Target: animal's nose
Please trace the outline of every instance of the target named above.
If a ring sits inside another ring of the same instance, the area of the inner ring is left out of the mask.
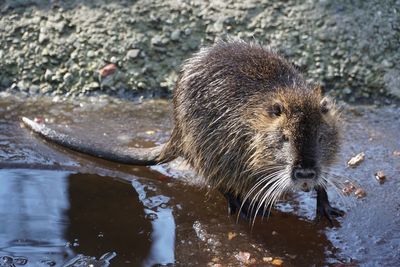
[[[312,179],[316,178],[316,172],[314,169],[306,168],[301,168],[297,167],[293,169],[293,175],[295,179]]]

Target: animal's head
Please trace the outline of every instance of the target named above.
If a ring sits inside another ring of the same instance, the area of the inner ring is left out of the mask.
[[[249,105],[247,118],[253,133],[251,163],[262,175],[257,179],[263,179],[263,174],[270,183],[266,188],[278,186],[283,190],[290,188],[300,188],[307,191],[318,185],[325,185],[327,181],[328,168],[334,162],[339,146],[339,120],[337,108],[332,100],[321,95],[320,88],[312,90],[292,89],[282,89],[268,96]]]

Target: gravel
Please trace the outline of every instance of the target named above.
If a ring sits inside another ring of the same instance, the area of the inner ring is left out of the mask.
[[[364,101],[382,103],[389,103],[400,99],[400,0],[389,0],[385,1],[371,0],[340,1],[320,0],[299,1],[289,0],[280,2],[263,0],[235,1],[200,1],[151,0],[137,2],[118,0],[113,1],[77,0],[65,1],[47,0],[0,1],[0,90],[20,91],[29,94],[78,96],[98,93],[115,94],[168,94],[173,90],[180,64],[202,46],[212,44],[217,38],[236,37],[251,41],[255,40],[283,54],[301,69],[310,80],[319,82],[328,93],[338,98],[353,102]],[[117,71],[106,77],[99,76],[99,70],[111,63],[117,64]]]

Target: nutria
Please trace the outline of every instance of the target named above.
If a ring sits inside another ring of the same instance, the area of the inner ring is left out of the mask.
[[[110,160],[128,164],[149,165],[168,162],[180,156],[184,158],[211,188],[219,189],[226,195],[232,208],[248,206],[247,212],[255,214],[270,207],[285,191],[297,188],[306,190],[313,189],[317,190],[317,218],[324,216],[330,221],[332,215],[339,216],[344,213],[330,205],[326,191],[327,184],[331,183],[328,168],[334,161],[339,147],[339,118],[334,103],[321,95],[320,87],[307,82],[293,65],[273,51],[260,45],[239,40],[218,41],[211,47],[202,49],[184,63],[174,91],[173,100],[173,108],[175,124],[169,141],[161,146],[149,149],[138,149],[106,151],[49,129],[45,125],[23,118],[24,123],[46,138],[74,150]]]

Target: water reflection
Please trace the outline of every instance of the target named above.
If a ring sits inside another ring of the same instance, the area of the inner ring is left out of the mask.
[[[53,171],[19,170],[0,170],[0,257],[4,257],[2,266],[13,266],[12,264],[22,263],[27,266],[72,264],[68,266],[85,266],[81,263],[96,263],[95,266],[107,266],[107,258],[111,260],[112,266],[149,266],[174,262],[175,223],[171,210],[168,206],[169,198],[158,194],[153,185],[143,185],[137,180],[130,184],[114,180],[109,177]]]
[[[66,246],[67,241],[64,235],[69,222],[66,212],[69,208],[67,185],[67,180],[68,174],[64,172],[60,172],[16,170],[0,170],[0,256],[8,256],[18,260],[21,256],[29,258],[29,263],[34,265],[46,261],[51,257],[52,261],[57,262],[63,262],[65,258],[73,256],[72,250]]]
[[[143,263],[144,266],[152,266],[156,264],[166,264],[175,262],[174,252],[175,244],[175,221],[172,213],[172,209],[167,207],[165,204],[170,200],[167,196],[157,195],[147,198],[146,189],[151,192],[153,188],[144,186],[136,180],[132,180],[132,184],[133,186],[139,194],[139,198],[145,207],[145,212],[152,220],[153,231],[151,236],[153,241],[149,255]]]

